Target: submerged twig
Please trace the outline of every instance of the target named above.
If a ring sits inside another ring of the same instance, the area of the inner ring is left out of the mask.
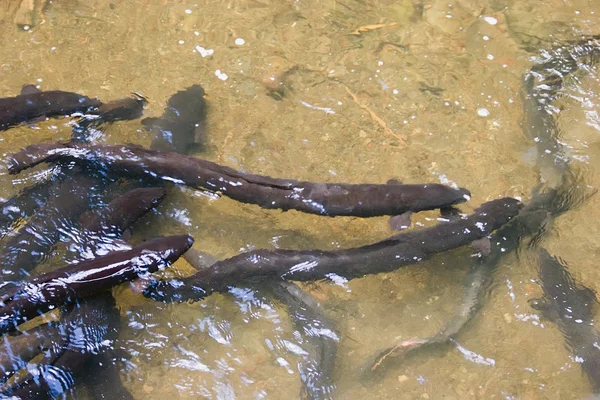
[[[396,133],[388,127],[385,121],[381,118],[368,106],[359,101],[357,95],[352,92],[348,87],[349,86],[344,85],[346,92],[350,95],[353,100],[359,107],[368,112],[372,120],[376,122],[386,133],[394,137],[399,140],[401,144],[406,144],[406,138],[403,137]]]

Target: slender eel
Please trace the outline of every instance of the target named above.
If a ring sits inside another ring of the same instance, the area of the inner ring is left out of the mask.
[[[99,100],[90,98],[76,93],[56,90],[54,91],[43,91],[24,93],[20,94],[15,97],[4,98],[0,98],[0,131],[8,129],[12,126],[38,118],[43,117],[50,117],[80,113],[85,113],[101,106],[102,104]]]
[[[600,351],[598,347],[600,340],[600,335],[594,326],[594,309],[597,308],[598,302],[594,292],[590,289],[576,282],[569,272],[565,263],[550,255],[546,249],[538,249],[539,275],[544,294],[543,299],[535,299],[529,302],[533,307],[541,311],[546,318],[552,321],[558,326],[564,337],[571,352],[588,377],[596,394],[600,393]]]
[[[0,307],[0,333],[7,332],[15,329],[17,325],[59,306],[71,303],[77,300],[98,294],[119,284],[136,278],[141,275],[154,272],[178,259],[193,243],[192,237],[188,235],[177,235],[150,240],[139,245],[128,251],[114,252],[105,256],[86,261],[57,270],[32,279],[20,288],[14,289],[5,294],[2,298],[3,303]]]
[[[471,197],[467,189],[456,189],[440,184],[358,184],[301,182],[292,180],[273,178],[240,172],[208,161],[176,153],[161,152],[135,147],[99,145],[93,146],[71,144],[49,143],[30,146],[8,158],[10,173],[14,174],[43,162],[70,161],[90,163],[97,166],[110,168],[129,175],[149,176],[191,186],[220,192],[224,195],[241,202],[255,204],[268,209],[296,210],[308,213],[330,216],[347,216],[370,217],[386,215],[398,215],[408,211],[429,210],[464,202]]]
[[[104,103],[97,99],[93,99],[76,93],[57,90],[51,91],[41,91],[30,85],[24,85],[22,93],[14,97],[0,98],[0,131],[6,130],[16,125],[43,117],[53,117],[77,114],[86,114],[86,118],[90,119],[88,123],[92,120],[109,123],[118,120],[136,119],[142,115],[143,107],[147,101],[143,96],[136,94],[131,98],[119,99]]]
[[[417,263],[435,254],[459,247],[486,236],[506,223],[517,214],[522,205],[516,200],[509,197],[488,202],[479,207],[474,213],[464,218],[420,230],[399,234],[383,241],[357,248],[335,251],[258,250],[244,253],[216,263],[209,269],[199,271],[192,276],[172,284],[161,284],[152,286],[146,294],[159,300],[198,300],[216,291],[226,291],[228,287],[257,276],[278,278],[285,280],[305,281],[324,279],[330,274],[337,274],[349,279],[360,277],[365,275],[392,271],[400,267]]]
[[[295,329],[303,339],[303,349],[308,352],[300,369],[300,373],[303,384],[300,398],[305,399],[332,399],[335,388],[333,381],[333,374],[339,338],[336,332],[334,323],[326,316],[316,300],[292,282],[283,281],[273,283],[271,289],[275,297],[287,306],[289,314]]]

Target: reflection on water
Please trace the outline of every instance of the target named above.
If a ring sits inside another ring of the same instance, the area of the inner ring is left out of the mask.
[[[30,2],[9,0],[0,5],[0,97],[16,96],[24,84],[76,92],[108,102],[138,92],[148,99],[143,118],[167,116],[171,95],[197,84],[205,88],[206,126],[185,126],[195,140],[177,142],[179,150],[244,171],[296,180],[383,183],[392,177],[406,183],[435,182],[469,188],[473,198],[460,209],[469,213],[481,203],[504,195],[528,200],[540,180],[550,186],[553,175],[539,163],[541,147],[523,124],[523,75],[549,54],[545,49],[598,33],[600,5],[584,0],[569,1],[458,0],[453,2],[405,0],[271,2],[264,0],[233,0],[225,2],[131,2],[60,0]],[[265,282],[252,282],[194,303],[165,304],[147,299],[126,284],[113,290],[114,303],[109,295],[64,312],[61,321],[35,328],[49,340],[44,360],[54,359],[61,340],[73,344],[68,350],[108,348],[103,357],[77,363],[89,378],[75,390],[78,398],[90,398],[100,391],[133,398],[298,398],[308,384],[323,385],[311,375],[312,361],[331,362],[331,382],[325,382],[322,397],[331,392],[335,398],[584,398],[593,388],[557,327],[527,302],[542,295],[536,258],[527,248],[500,259],[478,314],[447,347],[426,349],[365,378],[374,355],[393,344],[433,336],[459,308],[474,250],[465,247],[397,271],[345,281],[343,277],[298,285],[311,298],[281,296],[282,290]],[[20,194],[18,204],[6,203],[0,208],[3,240],[0,257],[6,285],[27,275],[49,271],[70,262],[152,237],[190,232],[196,240],[194,248],[221,259],[256,249],[337,249],[361,246],[390,236],[387,218],[322,217],[291,211],[266,210],[207,193],[163,183],[167,195],[162,203],[105,242],[82,249],[80,213],[102,210],[120,195],[149,183],[81,171],[71,165],[50,169],[46,165],[11,177],[2,165],[2,199]],[[600,164],[597,59],[583,59],[551,104],[561,151],[588,189],[597,189]],[[544,248],[569,261],[571,275],[585,287],[600,291],[595,255],[599,255],[598,196],[594,196],[545,227]],[[102,125],[87,139],[97,143],[154,145],[180,127],[137,119]],[[0,134],[1,154],[9,154],[29,144],[70,139],[73,123],[62,118],[17,126]],[[53,389],[59,393],[70,377],[37,359],[40,368],[29,371],[55,376]],[[412,214],[412,230],[439,224],[437,211]],[[164,276],[178,278],[192,274],[198,266],[181,258]],[[17,363],[34,355],[26,344]],[[24,242],[36,246],[31,252],[18,252]]]

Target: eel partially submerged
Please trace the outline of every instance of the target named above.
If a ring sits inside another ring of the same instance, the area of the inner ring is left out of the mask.
[[[542,181],[551,187],[555,187],[561,183],[561,178],[568,168],[569,163],[560,140],[561,134],[556,123],[556,117],[560,111],[552,103],[560,97],[566,79],[585,65],[596,62],[600,52],[600,37],[592,37],[584,40],[574,41],[544,51],[540,59],[523,78],[523,89],[520,93],[525,116],[523,126],[525,135],[536,144],[537,156],[536,161]]]
[[[100,107],[103,103],[99,100],[90,98],[76,93],[57,90],[49,91],[41,91],[31,90],[31,86],[26,86],[21,94],[14,97],[0,98],[0,131],[8,129],[13,126],[42,117],[51,117],[69,115],[76,113],[86,113]]]
[[[22,286],[8,291],[1,296],[2,304],[0,308],[0,334],[13,330],[21,323],[57,307],[88,297],[98,294],[119,284],[136,278],[141,275],[154,272],[177,260],[193,244],[193,238],[189,235],[176,235],[167,237],[162,237],[147,241],[127,251],[113,252],[105,256],[83,261],[78,264],[68,266],[32,279]]]
[[[337,274],[349,279],[360,277],[365,275],[392,271],[400,267],[417,263],[435,254],[465,245],[488,235],[512,219],[519,211],[521,205],[517,200],[510,198],[502,198],[485,203],[467,217],[420,230],[399,234],[388,239],[366,246],[350,249],[335,251],[308,250],[304,251],[288,250],[258,250],[244,253],[216,263],[210,268],[199,271],[193,275],[171,284],[154,285],[149,288],[147,295],[159,300],[199,300],[213,292],[226,291],[228,287],[243,282],[247,279],[259,276],[285,280],[306,281],[324,279],[330,274]]]
[[[138,118],[142,115],[143,107],[147,100],[142,96],[134,93],[134,97],[115,100],[104,103],[97,99],[93,99],[77,93],[57,90],[47,91],[40,91],[32,85],[24,85],[20,95],[14,97],[0,98],[0,131],[6,130],[16,125],[38,119],[77,114],[89,114],[92,119],[104,122],[113,122],[117,120],[134,119]]]
[[[43,162],[72,161],[89,164],[136,176],[148,176],[190,186],[219,192],[237,201],[258,205],[267,209],[297,210],[303,212],[327,216],[347,216],[370,217],[386,215],[399,215],[409,211],[419,211],[435,209],[461,203],[471,198],[467,189],[456,189],[440,184],[370,184],[316,183],[274,178],[246,173],[205,160],[175,153],[159,152],[138,147],[48,143],[30,146],[8,158],[9,172],[14,174]]]
[[[538,251],[539,271],[539,277],[544,293],[544,298],[530,300],[530,306],[542,312],[545,317],[555,323],[562,333],[573,355],[588,377],[593,387],[595,393],[600,393],[600,336],[594,325],[594,310],[598,304],[595,293],[590,289],[576,282],[572,277],[567,268],[567,264],[550,255],[546,249],[540,247]]]
[[[333,374],[339,338],[336,332],[334,322],[326,316],[318,303],[312,296],[305,292],[293,282],[282,281],[273,283],[270,288],[277,299],[286,305],[295,330],[301,336],[303,343],[302,348],[307,353],[300,368],[300,373],[303,385],[300,395],[301,399],[332,399],[335,388],[333,381]]]

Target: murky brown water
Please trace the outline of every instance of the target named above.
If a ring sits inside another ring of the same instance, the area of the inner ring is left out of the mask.
[[[316,181],[379,182],[395,177],[406,183],[441,182],[469,188],[474,196],[462,209],[469,212],[482,202],[501,196],[528,196],[539,180],[529,143],[522,130],[521,79],[542,47],[554,41],[599,33],[600,3],[594,1],[530,0],[399,1],[357,0],[298,1],[236,0],[218,2],[49,0],[28,31],[14,24],[15,9],[21,1],[5,0],[0,6],[0,97],[16,95],[24,83],[36,83],[43,89],[69,90],[109,100],[140,91],[151,100],[144,115],[159,116],[172,93],[198,83],[208,93],[208,150],[197,155],[239,169],[266,175]],[[506,258],[499,267],[484,308],[457,339],[460,346],[481,356],[472,361],[453,345],[448,352],[423,354],[389,370],[381,378],[366,382],[358,376],[376,352],[396,341],[433,334],[457,308],[467,266],[456,262],[467,248],[395,272],[353,280],[340,286],[325,282],[302,286],[316,297],[336,324],[340,339],[335,371],[336,399],[414,399],[504,398],[577,399],[590,394],[591,386],[568,351],[556,326],[542,322],[526,300],[540,295],[535,262],[526,252]],[[133,354],[120,377],[135,398],[296,398],[300,390],[299,357],[283,345],[295,340],[285,308],[258,292],[215,295],[194,304],[162,305],[133,294],[124,286],[115,290],[122,316],[121,345]],[[189,232],[197,239],[194,247],[222,258],[255,248],[332,249],[370,243],[389,235],[386,219],[326,218],[293,212],[269,211],[223,198],[212,200],[175,187],[154,215],[135,231],[135,238]],[[572,80],[561,102],[560,128],[573,160],[592,187],[600,186],[599,80],[595,69]],[[558,219],[544,246],[568,261],[575,276],[588,287],[600,290],[596,255],[600,255],[597,195],[582,207]],[[70,138],[71,130],[65,119],[38,123],[40,130],[21,126],[0,134],[0,152],[9,153],[31,143]],[[108,143],[136,143],[147,146],[151,139],[136,120],[110,126],[104,140]],[[1,196],[8,197],[28,181],[14,184],[11,176],[1,175]],[[427,226],[435,223],[436,212],[417,214],[412,221]],[[190,273],[183,260],[176,264],[182,274]],[[32,180],[33,172],[18,176]]]

